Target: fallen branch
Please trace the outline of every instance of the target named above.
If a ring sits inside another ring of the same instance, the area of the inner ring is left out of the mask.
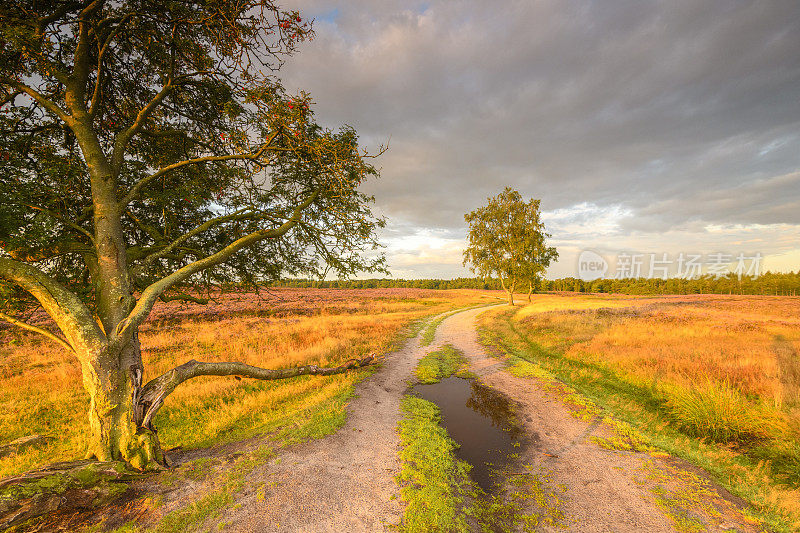
[[[138,405],[136,411],[139,418],[139,425],[153,431],[152,422],[155,415],[163,404],[165,398],[174,391],[177,386],[190,379],[202,376],[229,376],[244,377],[262,380],[273,380],[290,378],[305,375],[315,375],[326,376],[338,374],[351,370],[375,364],[380,361],[373,353],[361,359],[351,359],[344,364],[336,367],[320,367],[316,365],[309,365],[280,369],[266,369],[249,365],[239,362],[202,362],[191,360],[163,374],[144,385],[136,396]]]

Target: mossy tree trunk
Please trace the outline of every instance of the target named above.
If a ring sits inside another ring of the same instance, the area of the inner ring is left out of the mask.
[[[166,463],[155,428],[143,426],[143,410],[140,403],[142,379],[142,368],[141,351],[137,335],[133,335],[131,340],[120,352],[117,356],[110,355],[106,360],[109,367],[103,369],[107,379],[87,383],[86,374],[84,376],[85,385],[90,394],[89,422],[92,434],[87,455],[102,461],[119,460],[127,463],[138,469],[144,469],[158,465],[165,466]]]
[[[358,147],[356,131],[324,132],[313,121],[306,96],[288,96],[270,70],[312,30],[309,23],[269,1],[145,3],[91,1],[86,2],[0,3],[0,20],[15,37],[5,43],[0,75],[4,119],[0,124],[4,141],[11,139],[3,168],[12,179],[0,181],[0,197],[15,208],[0,229],[0,319],[50,338],[80,362],[85,390],[90,394],[90,442],[87,455],[103,461],[121,460],[143,470],[166,462],[152,421],[168,394],[183,381],[202,375],[238,375],[260,379],[278,379],[305,374],[329,375],[372,363],[372,356],[334,368],[304,367],[271,371],[237,363],[185,363],[145,384],[138,330],[160,298],[204,303],[185,287],[217,288],[220,277],[200,275],[214,268],[224,280],[263,279],[289,272],[319,269],[320,260],[341,275],[383,270],[383,259],[361,259],[361,252],[373,249],[382,219],[373,216],[366,205],[372,200],[357,190],[364,178],[378,174]],[[24,322],[24,312],[40,307],[53,319],[58,331]],[[249,250],[249,261],[230,261]],[[5,285],[14,287],[7,307]],[[265,181],[265,170],[281,175]],[[53,143],[63,133],[63,146]]]

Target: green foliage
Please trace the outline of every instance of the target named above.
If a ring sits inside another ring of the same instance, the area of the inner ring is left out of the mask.
[[[95,223],[100,175],[113,188],[116,204],[101,207],[119,224],[126,250],[116,252],[130,276],[132,294],[181,268],[219,252],[245,236],[276,229],[288,221],[301,201],[316,195],[292,231],[279,238],[260,239],[183,281],[184,288],[172,288],[173,297],[233,281],[248,285],[286,275],[320,276],[333,271],[345,277],[359,271],[385,271],[381,255],[362,255],[378,247],[375,232],[384,222],[369,211],[370,197],[358,191],[360,183],[378,174],[360,149],[355,131],[347,126],[336,132],[316,124],[309,94],[288,95],[274,73],[296,44],[312,35],[312,27],[296,11],[284,11],[271,0],[224,1],[216,2],[191,1],[163,3],[99,2],[87,7],[80,3],[3,3],[0,9],[0,161],[0,255],[33,264],[80,295],[91,308],[103,286],[98,281],[98,247]],[[24,296],[0,283],[0,307],[17,311]]]
[[[457,445],[440,425],[440,411],[435,404],[419,398],[407,396],[400,402],[404,417],[398,427],[402,449],[400,453],[402,468],[398,477],[402,498],[407,504],[399,530],[406,533],[451,532],[469,532],[465,516],[460,512],[470,487],[468,475],[470,465],[457,459],[454,454]]]
[[[758,276],[744,275],[740,277],[732,273],[721,277],[706,275],[691,279],[681,278],[671,278],[665,279],[651,278],[600,279],[592,281],[586,281],[572,277],[553,280],[542,280],[541,291],[568,291],[590,293],[616,293],[636,295],[677,294],[733,294],[756,295],[797,295],[800,290],[800,271],[796,272],[780,273],[767,272]]]
[[[539,279],[535,290],[544,291],[562,291],[592,293],[616,293],[638,295],[677,294],[736,294],[759,295],[797,295],[800,290],[800,271],[785,273],[765,273],[758,276],[743,275],[741,279],[733,275],[716,278],[709,276],[703,276],[695,279],[671,278],[666,280],[655,278],[602,279],[591,281],[585,281],[577,278]],[[370,288],[413,288],[447,290],[456,289],[502,290],[499,278],[455,278],[453,279],[380,279],[334,280],[285,279],[271,283],[277,287],[365,289]]]
[[[389,278],[321,280],[315,280],[299,278],[272,281],[270,285],[276,287],[309,288],[357,289],[394,288],[409,288],[439,290],[462,289],[495,290],[502,289],[499,280],[493,279],[466,278],[442,279],[397,279]]]
[[[415,371],[416,376],[420,383],[427,384],[437,383],[443,379],[451,376],[459,371],[463,367],[466,362],[463,353],[450,345],[446,345],[438,350],[430,353],[423,357],[419,362]]]
[[[121,457],[138,466],[161,459],[156,438],[145,429],[161,402],[148,402],[152,409],[122,403],[122,395],[145,401],[147,384],[138,383],[144,372],[136,334],[158,299],[205,303],[231,284],[258,290],[260,282],[299,275],[321,277],[330,272],[345,278],[358,272],[387,272],[376,234],[385,221],[371,212],[372,198],[358,190],[363,181],[379,175],[351,127],[329,130],[316,123],[308,93],[289,95],[275,75],[284,57],[312,32],[297,11],[284,11],[271,0],[189,0],[180,2],[3,2],[0,6],[0,206],[0,316],[16,324],[44,308],[65,339],[39,329],[83,360],[84,384],[96,401],[122,407],[88,411],[92,419],[89,453],[101,458]],[[136,440],[116,437],[136,432]]]
[[[487,205],[465,215],[465,220],[469,224],[468,245],[464,252],[464,264],[470,264],[472,270],[482,277],[498,276],[508,290],[512,292],[517,284],[526,281],[533,283],[541,276],[552,261],[558,258],[556,248],[546,246],[546,238],[551,236],[546,231],[539,212],[540,200],[535,199],[525,202],[521,194],[507,186],[502,193],[489,199]]]

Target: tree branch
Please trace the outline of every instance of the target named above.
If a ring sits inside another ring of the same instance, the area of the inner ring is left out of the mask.
[[[93,247],[85,244],[73,241],[64,241],[60,242],[51,242],[45,247],[32,247],[26,248],[20,247],[12,248],[8,243],[0,245],[0,249],[7,253],[12,259],[22,262],[37,262],[71,253],[86,254],[96,252]]]
[[[52,218],[77,231],[81,233],[89,238],[90,242],[94,242],[94,236],[87,230],[79,226],[73,222],[45,208],[44,208],[30,204],[22,204],[31,209],[40,211],[46,214]]]
[[[207,162],[226,161],[240,159],[255,160],[262,156],[264,152],[268,149],[273,140],[277,137],[278,132],[274,132],[267,140],[258,151],[245,154],[232,154],[221,156],[205,156],[182,161],[163,167],[153,174],[142,179],[133,185],[119,205],[126,206],[137,197],[143,187],[144,187],[154,180],[176,169],[189,165]]]
[[[274,380],[290,378],[305,375],[313,375],[328,376],[343,373],[347,371],[375,364],[379,361],[373,353],[361,359],[351,359],[341,366],[333,367],[320,367],[316,365],[309,365],[291,368],[277,369],[266,369],[249,365],[239,362],[218,362],[214,363],[191,360],[155,378],[142,387],[137,408],[140,418],[142,427],[153,429],[152,422],[155,415],[163,404],[165,398],[174,391],[177,386],[190,379],[201,376],[240,376],[262,380]]]
[[[143,259],[141,263],[134,269],[134,272],[140,272],[148,265],[160,258],[168,256],[174,249],[189,239],[225,222],[246,220],[259,217],[253,213],[246,213],[246,208],[235,211],[236,212],[211,219],[182,235],[158,251],[154,252]]]
[[[33,88],[26,85],[19,81],[4,76],[0,78],[0,82],[10,86],[22,93],[26,94],[65,123],[70,126],[72,125],[72,118],[54,102],[43,95]]]
[[[91,99],[88,114],[93,119],[97,111],[102,93],[102,83],[104,71],[103,66],[103,62],[105,54],[114,38],[126,22],[132,17],[133,13],[129,13],[121,18],[119,22],[109,33],[102,45],[98,34],[98,45],[99,47],[97,61],[95,85]]]
[[[128,144],[133,137],[141,128],[147,118],[175,87],[171,78],[145,107],[140,110],[133,124],[119,134],[116,140],[112,151],[111,162],[112,167],[117,173],[120,170],[126,149]]]
[[[97,354],[107,343],[106,336],[95,321],[90,311],[76,295],[35,267],[11,259],[0,257],[0,277],[19,286],[35,297],[58,326],[77,354]]]
[[[44,329],[17,319],[0,311],[0,318],[14,325],[40,334],[56,342],[66,349],[70,352],[75,353],[72,347],[68,342],[54,334]]]
[[[197,297],[184,293],[180,293],[171,295],[168,296],[163,294],[159,296],[159,299],[164,302],[177,301],[186,301],[203,305],[207,304],[209,302],[209,298],[203,298]]]
[[[278,228],[256,231],[238,239],[215,254],[193,262],[181,268],[172,274],[153,283],[144,290],[136,305],[127,317],[119,323],[114,334],[113,342],[126,342],[128,335],[146,319],[159,296],[172,286],[185,280],[196,273],[225,262],[237,252],[262,240],[269,238],[278,238],[284,235],[297,224],[304,210],[314,202],[318,196],[319,191],[315,191],[295,208],[292,216]]]

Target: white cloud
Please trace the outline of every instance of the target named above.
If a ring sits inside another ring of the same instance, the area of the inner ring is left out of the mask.
[[[352,124],[370,148],[391,139],[389,152],[379,160],[383,178],[366,186],[391,224],[386,233],[393,272],[406,277],[463,275],[456,243],[465,236],[463,215],[509,184],[527,196],[539,198],[562,258],[550,274],[561,275],[573,270],[570,257],[581,248],[657,250],[715,250],[751,246],[770,251],[772,263],[790,269],[800,222],[800,35],[800,4],[793,0],[733,3],[727,0],[651,2],[478,1],[393,2],[388,0],[354,0],[344,4],[327,0],[290,0],[287,5],[318,19],[316,40],[305,44],[280,73],[289,89],[308,89],[317,102],[318,118],[327,125]]]

